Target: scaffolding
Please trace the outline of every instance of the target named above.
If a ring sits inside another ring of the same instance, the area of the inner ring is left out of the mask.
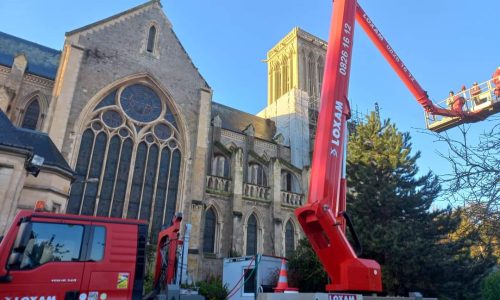
[[[309,130],[310,142],[310,152],[311,156],[314,148],[314,145],[318,120],[320,105],[320,96],[309,96],[308,107]],[[353,132],[358,124],[362,124],[369,113],[364,113],[360,112],[357,106],[351,106],[351,117],[347,124],[349,132]],[[375,111],[379,116],[380,107],[379,109],[379,104],[375,101]]]

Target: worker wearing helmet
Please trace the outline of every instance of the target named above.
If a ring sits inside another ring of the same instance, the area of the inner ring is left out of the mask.
[[[477,106],[483,102],[482,99],[479,98],[480,92],[481,94],[481,89],[478,84],[477,82],[474,82],[470,90],[471,98]]]
[[[452,91],[449,92],[449,97],[447,98],[446,103],[450,108],[453,106],[454,100],[454,92]]]
[[[454,111],[458,112],[462,112],[462,108],[465,103],[465,101],[464,97],[458,95],[454,95],[454,91],[450,91],[449,96],[446,101],[448,106]]]

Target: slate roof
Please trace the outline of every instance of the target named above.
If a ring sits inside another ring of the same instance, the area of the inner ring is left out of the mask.
[[[6,146],[26,151],[44,157],[44,161],[43,166],[53,167],[58,168],[71,174],[74,173],[60,152],[47,134],[43,132],[21,128],[15,128],[4,113],[0,109],[0,146]]]
[[[212,119],[218,114],[222,121],[222,128],[236,132],[241,133],[251,124],[255,127],[255,137],[272,142],[276,132],[276,126],[274,121],[256,116],[212,101]]]
[[[4,113],[0,109],[0,146],[5,146],[10,147],[17,148],[30,151],[30,148],[22,143],[19,139],[17,133],[17,129],[10,121]]]
[[[0,65],[11,67],[16,56],[22,53],[26,56],[28,62],[26,71],[31,74],[53,80],[55,79],[61,55],[61,51],[56,50],[4,33],[0,31]]]
[[[73,171],[64,158],[51,139],[46,133],[38,131],[22,128],[17,128],[19,139],[26,145],[33,149],[34,154],[44,157],[44,161],[43,166],[49,166],[59,168],[72,174]]]

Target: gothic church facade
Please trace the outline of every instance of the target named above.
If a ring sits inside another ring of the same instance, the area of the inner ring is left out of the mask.
[[[168,225],[175,212],[183,212],[183,222],[192,224],[188,261],[189,274],[196,280],[222,273],[222,257],[261,254],[288,256],[303,235],[292,212],[306,200],[311,142],[310,123],[314,110],[313,100],[319,93],[326,43],[296,27],[268,53],[269,79],[268,105],[257,117],[212,101],[212,90],[182,47],[159,1],[153,0],[111,17],[67,33],[62,51],[53,50],[0,32],[0,113],[21,131],[51,137],[56,164],[45,161],[37,178],[22,173],[23,157],[0,142],[0,195],[4,195],[0,207],[1,220],[10,220],[18,209],[33,207],[36,200],[45,200],[49,210],[67,213],[148,220],[149,224],[149,241],[154,244],[156,235],[163,225]],[[10,225],[6,221],[0,225],[0,235]],[[41,155],[49,156],[40,146]]]

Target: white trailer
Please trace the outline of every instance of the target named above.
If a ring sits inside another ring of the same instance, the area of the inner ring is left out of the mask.
[[[227,287],[230,292],[231,300],[236,300],[240,299],[249,300],[255,298],[255,292],[259,293],[266,292],[272,292],[278,281],[282,258],[279,257],[260,255],[250,256],[232,258],[225,258],[223,264],[223,282]]]

